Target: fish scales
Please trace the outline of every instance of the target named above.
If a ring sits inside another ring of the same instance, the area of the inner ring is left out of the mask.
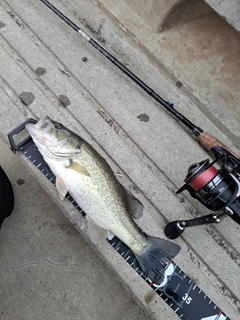
[[[90,176],[82,176],[74,172],[70,172],[66,171],[67,176],[63,178],[65,181],[69,180],[69,186],[71,181],[77,181],[70,187],[69,192],[74,199],[93,220],[99,225],[105,229],[109,230],[125,243],[129,246],[131,246],[134,252],[139,253],[140,248],[147,243],[146,237],[142,234],[139,234],[139,231],[135,224],[132,220],[127,211],[123,189],[112,172],[109,166],[103,158],[86,142],[82,142],[81,146],[81,150],[74,160],[82,166],[89,172]]]
[[[148,235],[141,231],[131,216],[140,217],[143,210],[142,204],[127,190],[120,184],[110,167],[100,154],[89,144],[77,135],[60,124],[47,117],[34,124],[28,123],[26,127],[38,149],[56,177],[56,186],[60,197],[63,201],[67,192],[70,194],[87,215],[90,237],[93,242],[98,243],[106,239],[108,231],[112,232],[116,236],[132,250],[136,257],[143,272],[155,283],[161,283],[164,277],[164,273],[167,262],[177,255],[181,248],[176,244],[166,240]]]

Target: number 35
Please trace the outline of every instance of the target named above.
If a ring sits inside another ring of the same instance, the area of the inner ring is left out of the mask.
[[[185,293],[184,297],[181,298],[187,303],[185,304],[190,304],[192,300],[192,298],[187,295],[189,294]]]

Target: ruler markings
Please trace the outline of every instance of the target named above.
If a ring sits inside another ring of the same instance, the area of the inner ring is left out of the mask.
[[[216,304],[213,305],[211,300],[207,303],[205,302],[207,295],[201,295],[202,291],[174,262],[170,261],[166,266],[165,277],[163,282],[160,286],[155,284],[142,272],[134,255],[129,248],[116,237],[115,236],[110,240],[109,238],[108,241],[112,246],[125,260],[150,286],[169,306],[174,311],[178,314],[181,319],[185,320],[192,319],[194,314],[194,319],[199,320],[210,317],[212,316],[212,312],[217,309],[218,315],[218,319],[222,314],[225,320],[230,320],[229,317],[225,316],[222,311],[218,308]],[[56,179],[48,166],[43,159],[41,155],[35,147],[34,143],[32,142],[18,149],[46,176],[46,178],[54,184]],[[70,195],[67,195],[67,199],[76,207],[83,216],[86,216],[83,211]],[[196,295],[193,291],[197,288],[199,289]],[[33,160],[33,155],[35,156]]]

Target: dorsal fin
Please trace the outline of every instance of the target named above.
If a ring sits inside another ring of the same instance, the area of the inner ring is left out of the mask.
[[[123,188],[125,195],[127,206],[128,211],[130,214],[134,219],[138,219],[142,217],[143,213],[143,206],[141,202],[128,190],[123,186]]]

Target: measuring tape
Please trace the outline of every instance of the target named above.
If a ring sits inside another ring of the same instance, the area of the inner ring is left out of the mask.
[[[141,270],[139,265],[132,251],[120,240],[116,236],[112,236],[107,239],[108,242],[123,258],[149,285],[169,306],[181,319],[186,320],[231,320],[220,309],[172,260],[166,266],[164,278],[163,282],[159,285],[157,285],[150,280]],[[33,119],[28,119],[8,134],[9,141],[12,149],[22,152],[42,173],[47,178],[54,184],[55,184],[56,179],[32,140],[33,139],[29,136],[16,145],[12,136],[20,134],[24,130],[27,123],[36,123],[37,121]],[[76,207],[83,216],[86,215],[70,195],[67,195],[67,199]]]

